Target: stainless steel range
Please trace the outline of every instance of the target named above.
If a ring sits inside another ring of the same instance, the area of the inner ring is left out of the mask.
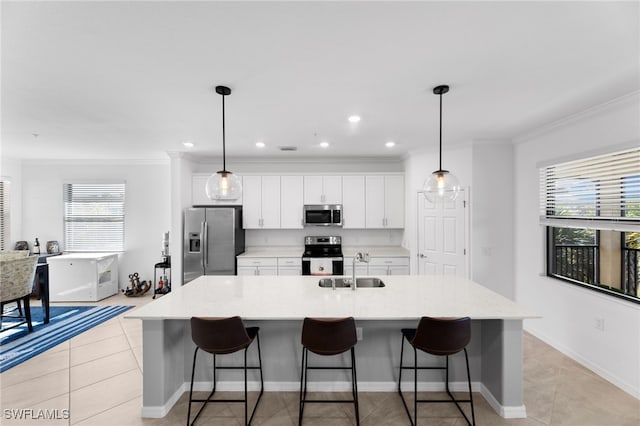
[[[307,236],[305,239],[305,250],[302,256],[302,275],[343,275],[344,263],[340,236]]]

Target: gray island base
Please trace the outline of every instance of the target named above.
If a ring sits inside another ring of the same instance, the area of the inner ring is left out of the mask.
[[[432,276],[386,276],[384,288],[336,289],[318,287],[318,277],[266,276],[203,276],[125,316],[143,320],[143,417],[164,417],[189,386],[194,345],[191,339],[189,320],[192,316],[213,317],[241,316],[248,326],[259,326],[266,391],[299,391],[301,352],[300,335],[303,317],[355,317],[360,337],[356,348],[359,392],[394,392],[397,388],[401,337],[400,328],[415,327],[420,316],[447,317],[469,316],[472,320],[472,338],[468,347],[473,391],[481,393],[498,414],[506,418],[526,418],[522,392],[522,324],[524,319],[538,317],[526,309],[472,281],[456,277]],[[319,371],[310,376],[309,391],[346,391],[350,389],[350,377],[346,371]],[[212,378],[212,357],[199,354],[194,390],[210,391]],[[419,373],[418,389],[425,391],[444,391],[444,376],[439,370]],[[452,356],[451,361],[451,390],[466,390],[466,377],[463,356]],[[243,390],[242,371],[223,371],[218,378],[218,389],[230,391]],[[419,352],[419,364],[441,365],[443,360]],[[242,356],[237,354],[220,358],[219,365],[240,365]],[[339,361],[330,357],[312,357],[313,365],[329,365]],[[249,372],[249,390],[258,390],[259,377]],[[412,375],[408,370],[403,376],[403,388],[412,389]],[[412,364],[414,351],[405,351],[405,362]],[[248,351],[250,362],[258,358],[254,347]]]

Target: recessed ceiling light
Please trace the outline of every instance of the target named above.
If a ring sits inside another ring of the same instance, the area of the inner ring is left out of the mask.
[[[265,143],[260,141],[255,143],[256,147],[260,148],[264,148],[265,147]]]
[[[323,148],[329,148],[329,142],[320,142],[320,146]]]
[[[395,142],[391,141],[387,141],[385,144],[386,147],[390,148],[395,146],[396,145]]]
[[[356,115],[353,115],[348,117],[348,121],[352,123],[358,123],[361,119],[361,117]]]
[[[183,145],[184,146],[188,148],[192,148],[194,147],[194,143],[193,143],[189,141],[186,141],[182,143]]]

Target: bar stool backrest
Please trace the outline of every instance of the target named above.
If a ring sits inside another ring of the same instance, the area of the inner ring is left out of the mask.
[[[357,341],[357,336],[354,317],[346,317],[348,318],[330,319],[305,318],[303,323],[302,336],[302,345],[310,351],[320,355],[334,355],[342,353],[350,349],[356,345]]]
[[[245,348],[251,344],[252,340],[249,336],[241,319],[239,316],[225,318],[215,318],[191,317],[191,328],[192,338],[195,344],[201,349],[209,353],[216,354],[229,354]]]
[[[440,318],[422,317],[417,327],[415,336],[410,343],[415,347],[425,352],[435,355],[451,355],[461,351],[466,347],[470,340],[471,334],[471,321],[469,317],[459,318]]]

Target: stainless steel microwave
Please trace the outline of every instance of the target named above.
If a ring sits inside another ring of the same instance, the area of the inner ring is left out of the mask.
[[[341,227],[343,219],[342,214],[342,205],[304,205],[303,215],[304,225],[307,226],[330,226]]]

